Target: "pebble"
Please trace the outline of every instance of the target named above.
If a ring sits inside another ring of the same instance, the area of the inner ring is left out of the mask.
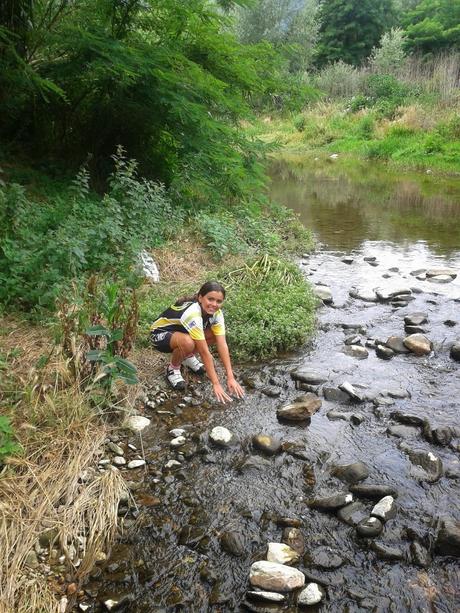
[[[142,459],[134,459],[136,460],[132,460],[127,464],[127,468],[130,469],[135,469],[146,465],[146,461]]]
[[[311,606],[318,603],[322,600],[325,595],[324,589],[316,583],[311,582],[301,591],[298,597],[297,604],[301,606]]]

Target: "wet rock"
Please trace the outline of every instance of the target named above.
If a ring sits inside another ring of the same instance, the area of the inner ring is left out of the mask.
[[[434,428],[431,432],[431,439],[434,443],[445,447],[449,446],[452,441],[454,434],[452,428],[445,426],[441,426]]]
[[[385,390],[385,394],[393,398],[400,399],[409,398],[411,397],[410,393],[407,389],[399,388],[392,388]]]
[[[348,422],[351,421],[352,413],[347,413],[334,409],[331,410],[326,413],[329,420],[336,420],[340,419]]]
[[[389,546],[383,543],[376,541],[372,541],[370,545],[370,549],[375,552],[379,559],[388,560],[402,560],[404,557],[404,552],[398,548]]]
[[[428,355],[432,349],[432,343],[428,338],[421,334],[412,334],[405,338],[403,342],[406,347],[413,353],[418,356]]]
[[[338,388],[323,386],[322,391],[323,395],[326,400],[336,402],[343,402],[348,401],[350,397],[347,393],[343,391]]]
[[[298,552],[293,549],[288,545],[284,543],[268,543],[267,560],[271,562],[277,562],[277,563],[290,565],[298,562],[300,557]]]
[[[285,527],[291,527],[300,528],[303,522],[299,519],[290,517],[286,517],[282,516],[283,517],[275,517],[274,521],[278,526]],[[289,544],[291,543],[286,543]]]
[[[365,479],[369,476],[369,471],[366,465],[362,462],[357,462],[352,464],[337,466],[332,470],[332,475],[345,482],[352,484],[354,484]]]
[[[135,416],[130,416],[125,419],[123,426],[126,428],[131,430],[135,432],[141,432],[150,424],[151,420],[139,415]]]
[[[365,507],[362,503],[358,502],[352,502],[352,503],[341,508],[337,513],[337,517],[348,525],[355,526],[364,519],[368,517],[368,513]]]
[[[449,283],[454,279],[449,275],[438,275],[431,277],[427,277],[427,281],[428,281],[432,283],[437,283],[442,284]]]
[[[176,468],[180,468],[182,466],[180,461],[174,460],[169,460],[167,463],[166,461],[165,468],[168,470]]]
[[[374,291],[370,290],[362,289],[352,287],[349,292],[350,297],[364,301],[373,303],[378,301],[377,295]]]
[[[358,392],[354,386],[350,383],[348,381],[344,381],[343,383],[339,385],[339,389],[346,393],[353,401],[358,402],[364,402],[364,396]]]
[[[280,613],[280,607],[279,603],[261,602],[256,602],[249,600],[244,600],[241,604],[242,608],[249,611],[253,613]]]
[[[314,393],[308,393],[303,396],[302,401],[289,404],[282,407],[277,410],[277,418],[280,420],[295,421],[295,422],[308,420],[321,406],[322,402]]]
[[[329,570],[336,569],[343,565],[346,560],[330,547],[325,546],[319,547],[308,553],[304,557],[305,566],[310,564],[316,567]]]
[[[404,329],[407,335],[420,334],[425,334],[425,330],[423,327],[419,326],[413,326],[405,325]]]
[[[366,256],[362,259],[366,262],[375,262],[377,260],[376,256]]]
[[[458,322],[454,320],[448,319],[443,321],[443,324],[448,327],[454,327],[456,326]]]
[[[281,389],[277,387],[273,386],[265,386],[261,388],[260,387],[260,392],[266,396],[275,398],[280,396],[281,392]]]
[[[186,444],[187,442],[186,438],[183,436],[178,436],[170,441],[170,446],[173,448],[177,448],[182,446]]]
[[[182,428],[176,428],[169,431],[169,435],[173,438],[175,438],[186,435],[186,430]]]
[[[269,455],[274,455],[279,452],[281,448],[281,444],[279,440],[275,439],[268,435],[259,434],[252,437],[252,443],[254,447],[258,450],[263,452]]]
[[[245,541],[243,536],[241,533],[234,531],[226,531],[221,534],[220,540],[221,548],[228,553],[234,556],[238,557],[243,555],[245,551]]]
[[[319,371],[309,368],[305,367],[301,367],[291,372],[291,376],[293,380],[297,380],[305,383],[313,385],[317,385],[325,382],[329,379],[327,375]]]
[[[409,349],[404,345],[404,341],[403,337],[395,336],[390,336],[386,341],[385,345],[395,353],[402,354],[409,353]]]
[[[364,415],[361,413],[352,413],[350,419],[351,423],[356,426],[362,424],[365,419]]]
[[[260,591],[248,591],[245,596],[250,600],[257,602],[263,601],[274,602],[283,602],[287,599],[283,594],[279,594],[274,592]]]
[[[395,404],[395,402],[392,398],[380,397],[376,397],[373,401],[374,406],[376,407],[380,407],[391,406]]]
[[[215,444],[222,447],[227,447],[233,443],[234,437],[232,433],[226,428],[221,426],[217,426],[212,429],[209,435],[210,440]]]
[[[408,315],[404,317],[404,322],[406,325],[415,326],[419,326],[427,322],[428,321],[428,317],[426,313],[416,312],[418,313],[413,313]]]
[[[364,520],[357,525],[356,530],[359,535],[365,537],[374,537],[380,535],[383,530],[383,524],[378,518],[374,517],[369,518]]]
[[[445,267],[443,268],[435,268],[426,270],[426,274],[427,278],[435,277],[440,276],[448,276],[452,278],[450,279],[455,279],[457,275],[457,270],[456,270],[452,268]]]
[[[443,518],[440,523],[440,528],[436,537],[435,548],[437,552],[442,555],[460,557],[460,521],[456,520],[453,518]]]
[[[316,583],[311,582],[301,591],[298,597],[297,602],[298,606],[311,606],[316,604],[320,602],[326,595],[324,590],[321,586]]]
[[[337,510],[353,501],[353,495],[348,493],[346,494],[337,494],[332,496],[326,497],[319,497],[311,499],[307,503],[310,508],[320,510],[333,511]]]
[[[460,362],[460,341],[455,341],[457,342],[454,342],[450,349],[450,357],[454,360],[458,362]]]
[[[379,359],[389,360],[394,357],[395,353],[391,348],[381,345],[376,345],[376,349],[375,349],[377,357],[381,358]]]
[[[431,483],[436,482],[443,474],[442,460],[431,452],[419,449],[415,449],[408,445],[402,443],[400,447],[408,456],[412,464],[410,473],[414,478]]]
[[[333,301],[333,297],[331,289],[329,287],[322,285],[318,285],[313,287],[313,292],[317,298],[318,297],[321,300],[326,304],[331,304]]]
[[[345,347],[344,352],[348,355],[357,359],[365,359],[367,358],[369,354],[367,350],[363,347],[359,345],[350,345]]]
[[[431,557],[428,550],[420,543],[417,541],[413,541],[410,546],[410,551],[412,563],[416,565],[424,568],[428,568],[431,563]]]
[[[344,340],[344,344],[347,345],[361,345],[362,343],[361,337],[358,335],[351,335],[353,336],[346,337]]]
[[[350,488],[350,492],[361,498],[367,498],[370,500],[379,500],[387,496],[393,496],[393,498],[397,498],[398,494],[397,490],[389,485],[375,485],[364,483],[359,483],[356,485],[352,485]]]
[[[354,262],[354,258],[350,256],[346,256],[341,259],[342,262],[348,265],[352,264]]]
[[[316,477],[314,469],[312,465],[310,464],[305,464],[302,470],[304,478],[306,489],[311,491],[316,484]]]
[[[412,294],[412,290],[409,288],[400,288],[392,290],[376,289],[375,291],[377,296],[380,301],[386,302],[394,298],[402,296],[407,296]]]
[[[246,459],[239,467],[239,472],[243,474],[253,473],[254,471],[261,470],[272,466],[269,460],[261,457],[254,456]]]
[[[304,537],[302,533],[298,527],[287,527],[283,530],[282,541],[300,555],[303,555],[305,548],[305,541]]]
[[[414,414],[404,413],[400,411],[394,411],[390,413],[390,417],[395,420],[402,424],[414,426],[423,427],[424,423],[424,418]]]
[[[410,274],[412,276],[418,277],[416,276],[418,276],[426,273],[426,269],[416,269],[418,270],[411,271]]]
[[[371,516],[376,517],[383,522],[385,522],[395,517],[397,512],[397,511],[394,499],[392,496],[385,496],[374,506],[371,512]]]
[[[387,433],[392,436],[399,438],[404,439],[414,438],[418,436],[420,432],[418,428],[412,426],[404,425],[392,425],[387,428]]]
[[[264,590],[279,592],[289,592],[301,587],[305,584],[305,575],[297,569],[278,563],[266,561],[259,561],[252,564],[250,571],[249,580],[252,586],[258,587]]]
[[[127,461],[126,460],[123,456],[115,456],[112,460],[112,464],[115,466],[122,466],[126,465]]]

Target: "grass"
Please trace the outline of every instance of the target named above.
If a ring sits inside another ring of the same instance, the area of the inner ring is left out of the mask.
[[[251,127],[251,131],[267,142],[277,146],[278,151],[304,153],[308,155],[327,155],[339,153],[391,163],[397,166],[421,171],[432,170],[447,174],[460,174],[460,126],[458,105],[445,107],[431,103],[412,103],[396,108],[394,117],[389,119],[377,109],[364,109],[353,112],[342,102],[321,103],[293,117],[271,118],[270,122],[259,121]]]

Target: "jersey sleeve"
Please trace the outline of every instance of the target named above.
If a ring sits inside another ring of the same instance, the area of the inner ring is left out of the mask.
[[[185,310],[180,319],[181,323],[185,329],[189,334],[193,340],[205,340],[203,321],[198,303],[194,303]]]
[[[215,336],[221,336],[225,335],[225,324],[223,312],[220,308],[214,315],[211,324],[211,329]]]

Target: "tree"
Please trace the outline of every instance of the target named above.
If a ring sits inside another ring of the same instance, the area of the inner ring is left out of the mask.
[[[340,60],[349,64],[358,65],[368,57],[373,47],[377,45],[383,33],[391,27],[394,19],[394,12],[392,0],[324,0],[320,7],[319,18],[321,24],[320,29],[317,62],[320,66]]]
[[[407,44],[410,50],[426,54],[453,49],[460,50],[460,0],[422,0],[411,10],[407,11],[403,18],[403,22],[406,27]]]
[[[303,70],[310,62],[317,41],[319,25],[318,18],[319,0],[263,0],[259,0],[256,4],[236,10],[236,31],[239,38],[244,44],[252,44],[264,41],[272,43],[288,60],[292,71]]]

